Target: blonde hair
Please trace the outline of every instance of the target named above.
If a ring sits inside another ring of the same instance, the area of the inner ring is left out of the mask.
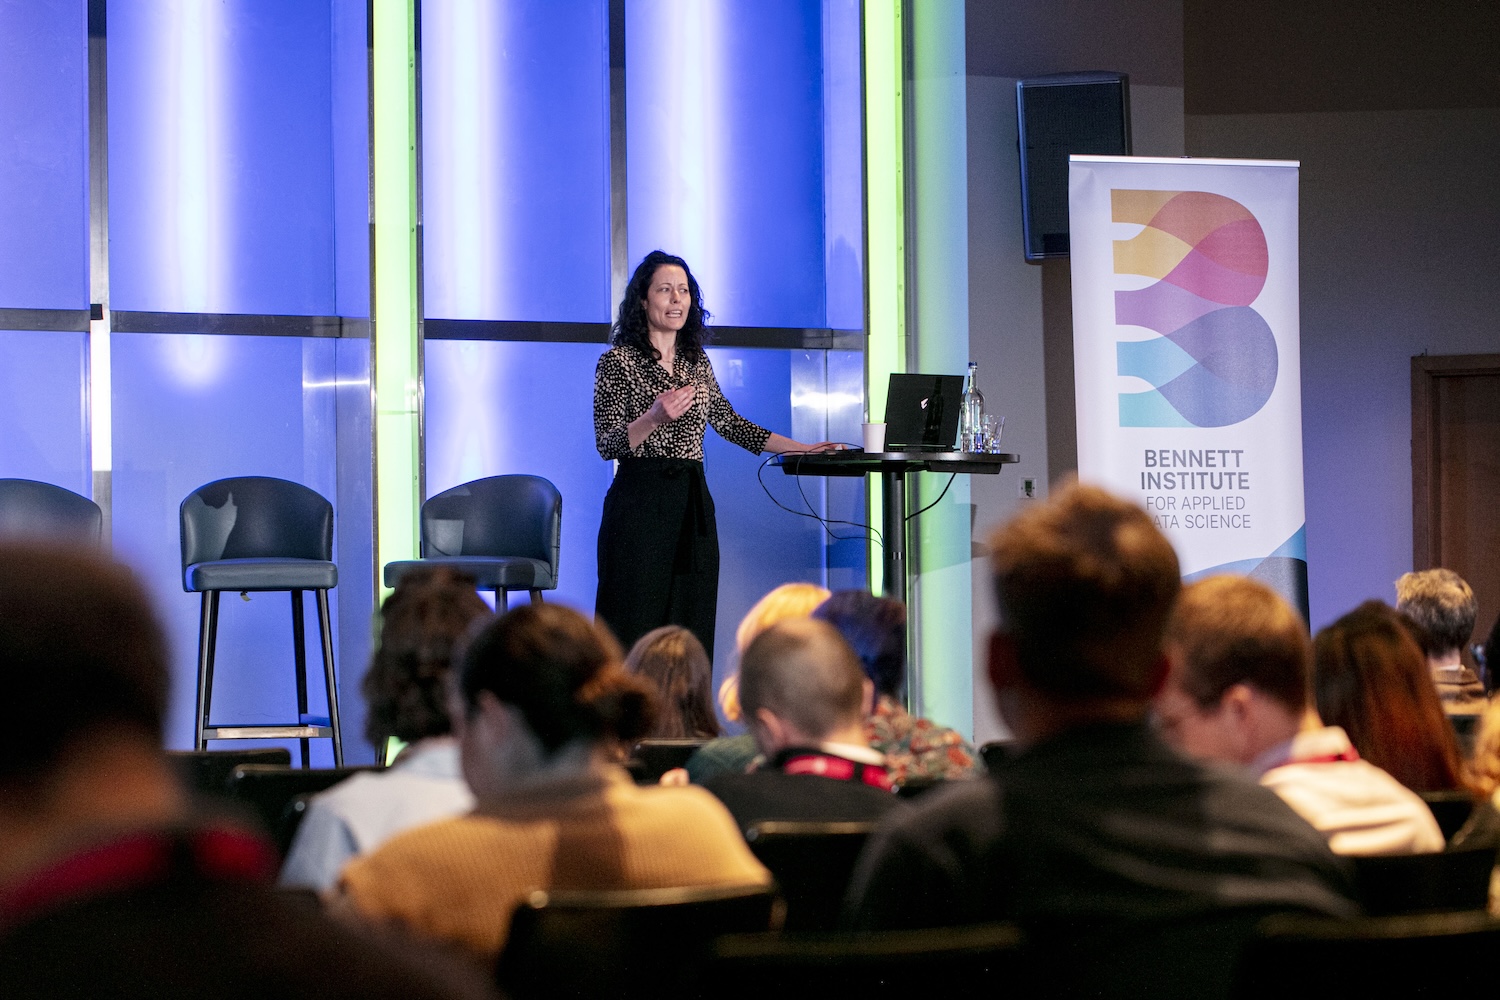
[[[796,582],[780,585],[762,597],[742,619],[736,633],[736,654],[741,657],[754,639],[773,625],[784,620],[810,617],[813,611],[831,596],[830,590],[814,584]],[[723,681],[718,691],[718,702],[725,719],[736,722],[742,714],[739,697],[739,676],[737,668]]]

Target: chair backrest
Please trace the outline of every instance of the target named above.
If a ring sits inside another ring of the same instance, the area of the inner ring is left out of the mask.
[[[1477,803],[1467,790],[1455,789],[1451,790],[1425,792],[1420,795],[1433,814],[1443,834],[1445,841],[1450,841],[1469,819]]]
[[[229,797],[243,804],[260,822],[266,833],[275,837],[283,830],[283,820],[291,802],[299,796],[323,791],[357,773],[380,769],[371,767],[353,767],[318,769],[301,769],[281,768],[250,764],[235,767],[227,779],[227,789]],[[284,852],[290,841],[285,845],[278,844]]]
[[[528,475],[505,475],[476,480],[450,489],[428,499],[421,509],[421,541],[423,558],[466,556],[531,558],[547,563],[555,574],[559,557],[561,518],[561,496],[553,484],[544,478]]]
[[[776,901],[769,889],[740,887],[596,892],[537,892],[515,910],[508,939],[496,965],[496,980],[505,994],[517,1000],[544,997],[597,998],[667,998],[683,995],[687,983],[706,959],[714,936],[737,932],[762,932],[772,929]]]
[[[979,754],[987,770],[994,771],[1001,765],[1012,750],[1012,745],[1011,741],[995,740],[984,743],[979,748]]]
[[[1366,914],[1376,916],[1445,911],[1483,910],[1487,907],[1491,873],[1496,863],[1496,851],[1494,847],[1400,856],[1353,857],[1357,894]]]
[[[1482,913],[1446,913],[1417,916],[1365,918],[1345,921],[1306,917],[1276,917],[1265,922],[1244,950],[1232,996],[1246,999],[1273,996],[1281,1000],[1367,1000],[1374,997],[1428,996],[1458,998],[1484,995],[1494,988],[1494,970],[1488,957],[1500,952],[1500,921]]]
[[[745,833],[750,849],[775,878],[786,903],[785,927],[789,930],[832,930],[837,926],[839,914],[856,862],[873,825],[868,822],[779,822],[754,823]]]
[[[776,935],[727,934],[714,942],[712,958],[703,971],[701,995],[733,1000],[764,1000],[769,997],[911,997],[925,995],[941,997],[1028,996],[1019,983],[1025,963],[1021,933],[1011,924],[991,924],[912,931]]]
[[[631,760],[635,765],[631,769],[641,783],[653,783],[659,781],[664,773],[675,768],[684,767],[689,757],[709,741],[701,739],[647,739],[637,743],[631,751]]]
[[[915,799],[947,784],[946,779],[930,777],[910,777],[905,780],[893,786],[892,791],[899,797],[905,799]]]
[[[228,559],[255,558],[298,558],[325,561],[332,560],[333,506],[316,491],[297,483],[269,477],[241,477],[218,480],[197,488],[185,498],[180,506],[182,569],[196,564]]]
[[[101,508],[91,500],[60,486],[24,479],[0,479],[0,536],[19,537],[97,545],[101,540],[103,518]]]
[[[184,785],[197,794],[222,798],[229,797],[228,781],[234,770],[243,764],[283,769],[290,769],[291,757],[289,749],[273,747],[238,750],[172,750],[167,753]]]

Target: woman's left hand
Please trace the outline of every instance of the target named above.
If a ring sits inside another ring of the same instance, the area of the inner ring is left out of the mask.
[[[791,453],[796,454],[833,451],[847,449],[849,446],[841,442],[827,441],[809,445],[773,432],[763,447],[763,451],[778,454],[784,454]]]

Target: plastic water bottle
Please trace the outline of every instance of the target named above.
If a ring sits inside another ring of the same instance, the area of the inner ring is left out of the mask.
[[[971,361],[968,365],[968,372],[961,400],[960,425],[960,450],[967,452],[983,451],[981,446],[984,429],[984,417],[985,409],[984,398],[977,386],[977,363]]]

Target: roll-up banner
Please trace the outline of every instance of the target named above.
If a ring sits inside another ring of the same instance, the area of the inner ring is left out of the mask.
[[[1175,545],[1186,579],[1233,571],[1264,580],[1308,615],[1300,394],[1298,267],[1298,162],[1071,156],[1069,190],[1079,478],[1137,500]]]

